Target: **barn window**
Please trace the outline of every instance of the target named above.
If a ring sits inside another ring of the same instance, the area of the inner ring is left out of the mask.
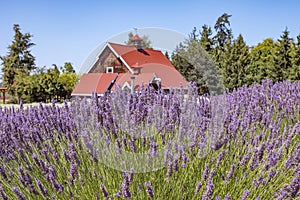
[[[106,69],[106,73],[114,73],[114,68],[112,67],[107,67]]]

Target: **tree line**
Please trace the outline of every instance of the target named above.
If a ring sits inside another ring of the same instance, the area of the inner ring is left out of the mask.
[[[35,58],[31,53],[30,48],[35,44],[31,42],[32,35],[28,33],[22,34],[19,24],[15,24],[13,28],[14,30],[14,38],[11,45],[8,48],[8,52],[6,56],[0,56],[2,62],[3,82],[2,84],[6,87],[12,103],[16,103],[21,101],[26,102],[48,102],[55,98],[58,101],[71,98],[71,93],[78,79],[74,69],[70,62],[65,62],[64,66],[59,67],[54,64],[51,68],[41,67],[37,67],[35,64]]]
[[[199,92],[203,93],[208,92],[217,93],[227,88],[231,91],[235,88],[245,85],[250,86],[256,83],[260,84],[263,79],[270,79],[275,82],[288,79],[292,81],[300,80],[300,33],[296,39],[290,37],[289,32],[286,27],[279,39],[275,40],[268,38],[254,46],[248,46],[240,33],[235,39],[229,24],[231,15],[224,13],[217,20],[213,28],[207,25],[203,25],[199,31],[195,27],[189,36],[187,40],[180,44],[171,56],[172,63],[183,76],[189,81],[195,81],[199,87]]]
[[[265,79],[270,79],[275,82],[288,79],[292,81],[300,80],[300,33],[296,39],[290,37],[288,29],[285,29],[277,40],[267,38],[260,43],[251,47],[247,45],[241,33],[235,39],[230,24],[230,20],[231,15],[224,13],[217,20],[213,27],[205,24],[199,30],[195,27],[189,35],[187,40],[179,44],[170,57],[171,62],[187,81],[195,81],[199,89],[199,93],[221,93],[226,89],[233,90],[244,85],[249,86],[258,83]],[[22,34],[19,24],[15,24],[13,28],[15,33],[12,43],[8,48],[8,52],[6,56],[0,56],[2,61],[3,85],[6,86],[13,102],[18,102],[22,101],[27,102],[50,101],[54,99],[60,100],[65,99],[69,99],[72,91],[78,79],[71,63],[67,62],[61,67],[54,65],[49,68],[43,67],[37,67],[35,64],[35,58],[31,53],[30,48],[35,44],[31,42],[32,35],[28,33]],[[143,37],[144,45],[151,48],[151,43],[148,37]],[[130,45],[130,39],[126,43]],[[134,35],[130,33],[129,38]]]

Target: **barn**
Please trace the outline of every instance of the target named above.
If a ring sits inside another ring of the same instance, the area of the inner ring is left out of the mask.
[[[166,56],[161,51],[142,47],[142,39],[137,35],[130,38],[133,45],[125,45],[107,42],[99,54],[96,61],[90,68],[87,73],[83,74],[72,92],[72,96],[82,96],[90,97],[94,91],[99,95],[103,95],[105,92],[113,90],[117,84],[123,89],[127,89],[132,92],[141,89],[142,85],[148,85],[165,90],[181,88],[186,88],[187,82],[183,76],[178,72]]]

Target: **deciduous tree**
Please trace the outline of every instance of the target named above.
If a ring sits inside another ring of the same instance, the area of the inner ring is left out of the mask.
[[[275,50],[275,43],[272,38],[268,38],[263,41],[263,42],[259,43],[255,46],[254,46],[250,52],[250,62],[247,68],[247,70],[246,81],[247,85],[251,85],[254,83],[261,83],[262,80],[267,79],[271,79],[275,77],[272,75],[274,72],[274,66],[275,62],[274,58]],[[274,82],[277,79],[273,79]]]

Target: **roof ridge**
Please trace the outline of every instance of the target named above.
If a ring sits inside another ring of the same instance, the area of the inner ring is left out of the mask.
[[[135,49],[137,48],[131,45],[122,44],[111,42],[106,42],[110,44],[117,45],[126,47],[135,48]],[[141,49],[155,51],[161,52],[163,51],[155,49],[149,48],[143,48]]]

